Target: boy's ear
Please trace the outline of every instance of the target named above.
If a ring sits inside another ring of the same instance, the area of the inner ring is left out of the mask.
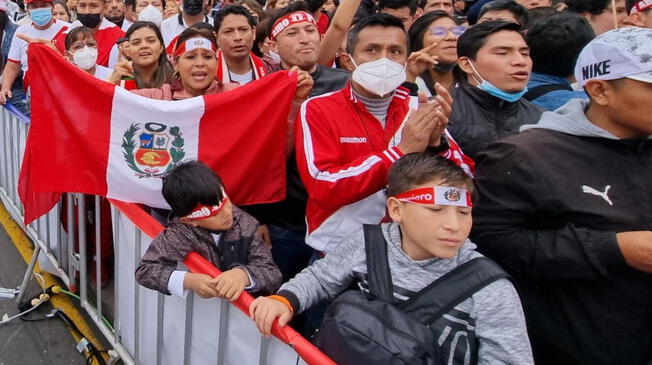
[[[402,207],[400,201],[394,197],[389,197],[387,201],[387,205],[388,213],[390,217],[393,221],[397,223],[401,223],[402,221]]]
[[[192,225],[190,226],[197,227],[198,225],[199,224],[195,221],[191,219],[184,217],[179,218],[179,219],[182,223]]]

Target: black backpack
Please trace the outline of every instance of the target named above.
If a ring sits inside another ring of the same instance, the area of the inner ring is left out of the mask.
[[[322,326],[317,335],[316,345],[339,365],[382,364],[436,365],[441,364],[473,364],[477,362],[477,343],[474,330],[475,324],[468,314],[454,309],[454,307],[485,286],[501,278],[509,278],[508,274],[494,262],[484,257],[473,259],[459,266],[432,283],[406,301],[397,304],[393,294],[393,287],[387,254],[387,246],[380,225],[364,225],[365,248],[367,265],[368,294],[358,290],[350,290],[337,297],[327,309]]]

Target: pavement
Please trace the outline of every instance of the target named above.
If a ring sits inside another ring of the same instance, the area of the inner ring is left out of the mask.
[[[30,365],[45,364],[52,365],[85,364],[87,360],[76,349],[76,342],[71,333],[63,321],[55,318],[36,322],[28,322],[17,319],[0,327],[0,365]],[[27,266],[23,258],[9,237],[4,228],[0,224],[0,287],[7,288],[14,288],[19,287]],[[5,313],[11,316],[19,312],[14,299],[8,299],[0,297],[0,320]],[[33,312],[26,315],[30,318],[41,318],[53,310],[52,305],[48,302],[43,305]],[[43,290],[33,278],[28,285],[26,297],[30,298],[35,296]]]

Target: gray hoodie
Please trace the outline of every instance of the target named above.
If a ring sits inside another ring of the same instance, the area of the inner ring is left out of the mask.
[[[500,279],[480,290],[459,305],[454,309],[470,314],[470,318],[475,321],[475,334],[479,341],[478,364],[533,364],[533,360],[521,304],[515,289],[509,280]],[[317,261],[280,288],[279,293],[290,291],[299,302],[299,312],[323,300],[331,300],[350,286],[356,279],[366,274],[366,260],[363,229],[361,228],[322,259]],[[412,259],[401,249],[401,236],[399,225],[395,223],[382,224],[385,238],[388,243],[388,259],[394,285],[395,297],[400,300],[407,299],[405,295],[418,292],[432,282],[463,263],[482,255],[475,251],[476,245],[469,240],[465,242],[456,256],[450,259],[442,259],[436,258],[418,261]]]

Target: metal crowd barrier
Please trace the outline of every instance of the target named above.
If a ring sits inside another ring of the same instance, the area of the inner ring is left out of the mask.
[[[228,302],[217,299],[204,299],[191,293],[184,299],[164,295],[138,285],[135,279],[135,269],[151,240],[152,232],[162,227],[150,216],[138,225],[113,204],[110,218],[101,216],[100,197],[93,197],[95,208],[91,218],[86,208],[87,199],[82,194],[65,194],[59,203],[47,214],[27,226],[23,224],[23,209],[16,190],[30,120],[8,105],[0,111],[0,199],[11,215],[34,243],[35,251],[23,281],[19,301],[37,260],[43,268],[60,277],[66,286],[74,291],[78,288],[81,305],[124,364],[233,364],[238,365],[261,364],[305,364],[294,349],[275,338],[262,338],[251,320]],[[102,289],[95,289],[95,295],[89,292],[90,277],[87,232],[87,219],[96,221],[94,234],[96,275],[95,288],[100,288],[102,259],[100,245],[102,234],[100,220],[112,218],[114,269],[113,308],[105,308]],[[62,228],[61,214],[66,200],[66,230]],[[318,352],[317,358],[326,357]],[[112,324],[105,317],[113,318]]]

